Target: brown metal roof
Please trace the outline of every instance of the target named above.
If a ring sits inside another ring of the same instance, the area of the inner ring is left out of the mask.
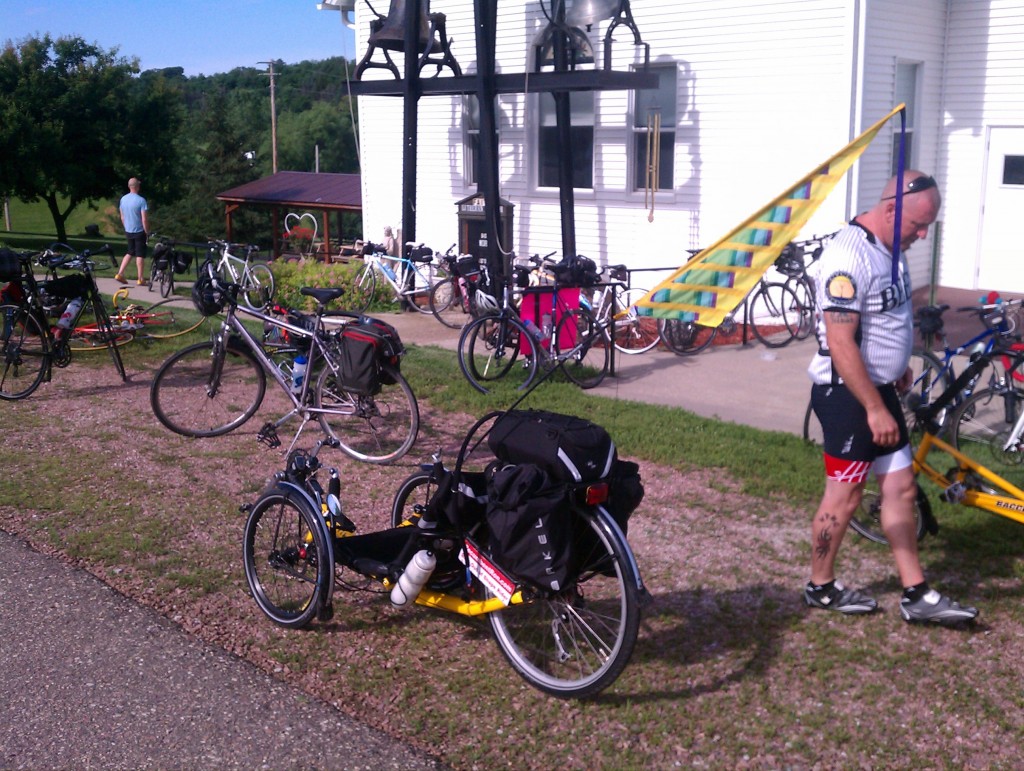
[[[279,206],[328,210],[361,211],[361,174],[319,173],[284,171],[236,187],[217,194],[217,199],[226,202],[252,205]]]

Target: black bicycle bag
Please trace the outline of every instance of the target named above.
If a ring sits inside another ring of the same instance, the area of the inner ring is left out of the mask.
[[[22,275],[21,266],[21,262],[17,254],[5,247],[0,249],[0,282],[18,281]]]
[[[187,252],[174,250],[171,259],[171,266],[175,274],[184,274],[188,272],[193,262],[193,255]]]
[[[153,268],[159,270],[167,270],[170,265],[170,260],[173,253],[173,249],[169,244],[163,243],[159,243],[154,247],[153,254]]]
[[[555,480],[563,482],[590,482],[608,477],[617,458],[615,445],[605,429],[585,419],[541,410],[514,410],[507,412],[496,420],[488,436],[488,445],[498,459],[508,463],[533,463],[541,467]]]
[[[565,588],[570,574],[572,550],[571,518],[566,514],[567,486],[554,480],[539,465],[526,463],[506,466],[494,472],[488,482],[486,512],[490,556],[496,564],[520,582],[524,582],[544,591],[558,592]]]
[[[340,383],[344,389],[362,395],[374,395],[380,392],[381,386],[396,382],[385,368],[388,364],[398,372],[401,358],[405,350],[396,329],[385,321],[363,315],[356,322],[346,325],[340,333],[339,344],[341,359]]]

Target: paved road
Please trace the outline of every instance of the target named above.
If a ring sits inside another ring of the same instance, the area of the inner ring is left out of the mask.
[[[267,676],[248,663],[195,639],[155,612],[130,601],[90,575],[28,548],[24,543],[0,531],[0,639],[0,768],[247,768],[441,769],[443,764],[349,718],[327,704]]]

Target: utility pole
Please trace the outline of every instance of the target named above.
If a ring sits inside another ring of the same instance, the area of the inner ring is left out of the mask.
[[[271,121],[272,145],[272,173],[276,174],[278,169],[277,140],[276,104],[275,95],[275,84],[274,61],[258,62],[269,66],[270,89]]]

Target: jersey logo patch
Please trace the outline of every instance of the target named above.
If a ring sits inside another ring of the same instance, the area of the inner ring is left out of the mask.
[[[853,302],[857,296],[857,288],[852,276],[844,272],[836,272],[829,277],[825,283],[825,289],[828,299],[833,302],[840,304],[848,304]]]

